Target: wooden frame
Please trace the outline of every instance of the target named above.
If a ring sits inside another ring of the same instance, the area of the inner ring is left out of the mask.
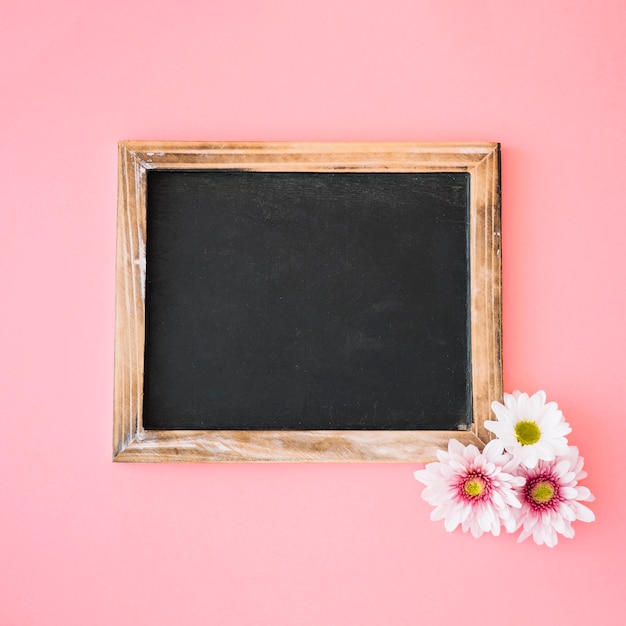
[[[437,449],[446,447],[450,437],[482,447],[490,437],[482,422],[490,416],[490,403],[502,397],[501,338],[500,187],[499,145],[494,143],[456,144],[427,144],[187,143],[126,141],[119,144],[119,162],[115,376],[113,455],[115,461],[144,462],[204,462],[209,461],[322,462],[369,461],[418,462],[433,460]],[[469,431],[215,431],[145,430],[142,425],[142,406],[144,359],[144,311],[147,171],[152,169],[187,170],[215,168],[259,171],[344,172],[467,172],[470,176],[470,258],[472,395],[475,420]]]

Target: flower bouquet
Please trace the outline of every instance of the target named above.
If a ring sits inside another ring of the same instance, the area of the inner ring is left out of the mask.
[[[486,531],[498,536],[502,527],[508,532],[521,531],[518,542],[532,536],[537,544],[552,547],[557,544],[559,534],[571,539],[574,535],[573,521],[593,522],[595,515],[584,503],[594,499],[589,489],[577,483],[588,475],[583,469],[583,460],[576,447],[568,445],[566,435],[572,431],[555,402],[546,403],[546,393],[540,391],[531,396],[517,391],[504,396],[504,404],[493,402],[492,407],[498,421],[486,421],[484,427],[496,435],[480,452],[474,444],[466,446],[455,440],[450,440],[447,451],[437,451],[438,462],[429,463],[424,469],[415,472],[415,478],[426,485],[421,497],[436,508],[431,513],[431,520],[444,520],[446,530],[451,532],[461,525],[462,530],[478,538]]]

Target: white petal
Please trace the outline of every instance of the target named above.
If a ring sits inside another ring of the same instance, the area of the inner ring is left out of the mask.
[[[533,445],[533,447],[537,455],[538,459],[549,461],[554,460],[556,453],[554,448],[548,440],[543,439]]]
[[[484,427],[488,430],[493,433],[498,437],[503,438],[511,432],[511,426],[501,421],[500,422],[492,421],[484,421]]]
[[[483,455],[488,458],[490,462],[493,462],[504,453],[504,445],[502,441],[498,439],[493,439],[487,443],[483,451]]]
[[[476,538],[480,538],[482,536],[483,532],[482,530],[476,521],[477,520],[471,520],[470,527],[470,531],[472,535]]]
[[[511,413],[515,413],[517,408],[518,400],[522,394],[518,391],[514,391],[513,394],[504,394],[504,405]]]
[[[539,458],[533,446],[524,446],[522,448],[521,463],[527,467],[532,469],[536,467],[539,460]]]
[[[576,517],[576,513],[573,509],[573,505],[577,504],[576,501],[571,501],[567,503],[567,504],[563,502],[560,504],[559,509],[560,514],[562,515],[564,519],[570,522],[575,521]]]
[[[589,508],[584,505],[576,501],[571,503],[574,508],[576,515],[576,519],[585,522],[591,522],[595,520],[595,515]]]
[[[560,490],[560,495],[565,498],[570,500],[573,499],[577,498],[578,494],[578,490],[576,488],[570,487],[561,487]]]
[[[515,412],[516,417],[516,421],[528,420],[531,414],[531,408],[529,398],[526,393],[522,393],[517,399],[516,411]]]
[[[511,533],[515,531],[517,526],[516,519],[512,516],[511,516],[503,520],[503,524],[507,533]]]
[[[461,456],[463,455],[465,449],[464,445],[455,439],[450,439],[448,445],[448,452],[452,454],[457,454]]]
[[[438,521],[445,518],[447,514],[448,507],[444,506],[436,506],[433,510],[430,515],[430,521]]]
[[[529,398],[528,405],[529,417],[531,414],[536,421],[540,419],[550,411],[546,411],[545,399],[545,395],[538,392]]]
[[[563,536],[570,539],[574,537],[575,533],[573,528],[569,522],[564,522],[564,531],[562,532]]]
[[[521,508],[521,504],[515,493],[511,490],[504,490],[502,493],[504,499],[507,505],[516,508]]]
[[[552,520],[552,524],[556,531],[564,535],[566,531],[566,527],[565,522],[561,516],[557,514],[553,516]]]
[[[415,480],[416,479],[421,482],[425,482],[424,478],[427,476],[428,472],[424,469],[416,471],[414,473]]]
[[[462,510],[461,513],[460,520],[462,524],[465,524],[467,521],[474,513],[473,507],[470,505],[465,505]]]
[[[519,464],[511,454],[509,460],[504,464],[502,468],[503,472],[510,475],[514,475],[517,468]]]
[[[546,392],[543,390],[538,390],[534,395],[533,393],[533,398],[538,398],[541,404],[545,404],[546,398]]]
[[[494,401],[491,406],[491,407],[497,418],[499,422],[503,423],[507,425],[514,423],[514,410],[512,410],[508,407]]]
[[[551,526],[544,534],[544,540],[546,545],[551,548],[557,545],[558,541],[558,536],[554,529]]]
[[[496,507],[497,508],[501,508],[505,505],[504,500],[500,493],[497,491],[493,491],[491,495],[492,502],[493,502]]]
[[[482,466],[482,470],[484,475],[492,478],[496,477],[499,473],[499,468],[494,463],[490,462],[485,462]]]
[[[593,501],[593,497],[590,491],[587,487],[582,486],[578,486],[577,490],[578,492],[576,499],[578,500],[585,501]]]
[[[456,507],[450,511],[449,511],[444,523],[446,530],[449,532],[453,531],[458,526],[461,521],[462,507]]]
[[[471,462],[475,460],[480,453],[477,447],[472,444],[468,444],[465,448],[463,455],[464,459]]]

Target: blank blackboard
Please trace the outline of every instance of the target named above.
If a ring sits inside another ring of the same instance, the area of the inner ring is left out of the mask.
[[[234,171],[157,171],[148,173],[147,215],[146,356],[143,427],[150,429],[448,429],[468,428],[471,421],[469,319],[469,176],[465,173],[378,174],[334,173],[278,173]]]
[[[160,151],[121,145],[121,156],[135,158],[132,168],[121,160],[120,204],[123,236],[122,252],[124,305],[128,309],[129,286],[137,291],[137,268],[141,269],[140,315],[127,315],[135,342],[130,341],[139,372],[131,384],[130,438],[121,447],[143,446],[148,456],[162,445],[168,446],[169,460],[190,460],[186,442],[193,441],[195,460],[232,460],[232,441],[255,445],[268,435],[280,453],[260,460],[294,460],[292,455],[281,456],[287,438],[313,435],[313,459],[321,449],[323,460],[335,460],[337,451],[351,461],[359,431],[376,443],[376,432],[395,432],[402,442],[420,440],[424,432],[469,434],[480,439],[475,412],[485,410],[484,380],[499,380],[499,310],[499,240],[485,253],[477,230],[486,224],[491,230],[499,216],[499,183],[492,189],[490,202],[483,207],[475,185],[486,155],[499,155],[496,145],[480,146],[482,160],[455,153],[453,163],[434,164],[404,147],[366,152],[371,163],[349,163],[357,149],[342,143],[344,154],[329,166],[323,144],[309,144],[295,157],[292,149],[263,144],[238,145],[222,144],[162,146]],[[476,337],[485,329],[498,350],[482,357],[486,343]],[[491,182],[500,162],[496,158],[488,176]],[[489,302],[476,296],[487,285]],[[134,227],[138,230],[136,249],[131,249]],[[378,461],[394,453],[376,452]],[[121,460],[166,460],[152,457]],[[486,239],[500,237],[495,229]],[[336,450],[326,459],[326,448]]]

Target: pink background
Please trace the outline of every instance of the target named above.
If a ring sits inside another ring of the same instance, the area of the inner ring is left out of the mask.
[[[624,320],[626,273],[625,212],[626,6],[622,0],[586,1],[346,0],[110,0],[106,2],[3,0],[0,6],[0,208],[0,368],[0,622],[1,626],[146,624],[300,626],[455,624],[621,624],[626,609],[622,482],[626,330]],[[576,525],[577,536],[551,550],[507,536],[476,539],[431,522],[411,464],[303,465],[123,465],[111,463],[116,185],[116,144],[119,139],[370,141],[501,141],[503,148],[504,354],[505,389],[545,390],[560,406],[574,429],[570,439],[585,455],[597,522]]]

